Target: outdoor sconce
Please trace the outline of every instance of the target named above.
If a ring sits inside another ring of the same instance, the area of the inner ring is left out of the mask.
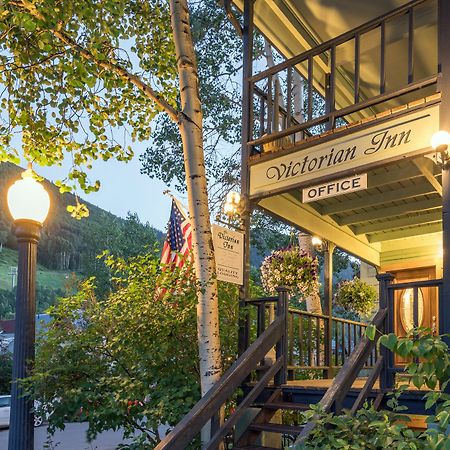
[[[35,299],[37,248],[40,237],[42,225],[48,214],[50,206],[50,198],[43,186],[34,178],[31,166],[22,173],[22,178],[14,183],[9,189],[7,195],[7,201],[10,212],[14,220],[13,230],[18,242],[18,272],[16,298],[15,331],[12,378],[9,444],[9,449],[34,449],[34,403],[31,397],[23,391],[18,381],[30,376],[35,354],[35,320],[36,306]]]
[[[439,131],[434,133],[431,139],[431,146],[435,151],[435,155],[432,157],[435,162],[443,167],[448,163],[449,159],[448,148],[450,144],[450,134],[446,131]]]
[[[224,214],[225,214],[231,218],[232,217],[241,213],[241,197],[239,193],[234,191],[231,191],[227,194],[225,203],[223,209]]]
[[[313,236],[311,240],[312,244],[316,251],[321,251],[323,243],[323,242],[321,238],[317,236]]]

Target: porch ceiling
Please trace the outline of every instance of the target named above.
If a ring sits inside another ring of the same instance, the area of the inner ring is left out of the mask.
[[[254,23],[257,28],[285,58],[291,58],[406,4],[408,0],[381,0],[371,1],[349,0],[256,0],[254,4]],[[435,15],[436,1],[428,0],[421,8],[416,8],[414,16],[414,80],[423,79],[437,72],[437,55],[435,37]],[[386,91],[394,90],[403,84],[407,76],[408,18],[404,15],[389,22],[386,26]],[[361,98],[368,98],[378,93],[380,68],[380,30],[374,30],[361,38],[360,56]],[[336,102],[342,107],[353,102],[352,92],[348,84],[354,75],[354,46],[351,42],[337,46],[337,69]],[[329,54],[323,54],[321,58],[315,58],[314,85],[318,92],[324,94],[325,74],[329,69]],[[237,7],[243,9],[244,0],[233,0]],[[296,67],[306,77],[305,67]]]
[[[442,194],[440,169],[428,158],[422,156],[402,160],[392,164],[378,167],[367,172],[368,189],[305,204],[301,203],[302,191],[295,189],[286,194],[270,197],[259,202],[261,207],[285,219],[312,234],[316,234],[335,243],[340,247],[354,255],[379,266],[383,250],[392,251],[391,241],[433,235],[442,231]],[[289,202],[289,206],[281,206],[283,202]]]

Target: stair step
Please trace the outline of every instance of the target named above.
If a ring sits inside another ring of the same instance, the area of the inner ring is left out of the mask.
[[[264,408],[270,409],[283,410],[298,410],[303,411],[308,410],[310,409],[309,405],[304,404],[300,404],[289,402],[269,402],[271,403],[266,403],[264,404]]]
[[[250,424],[249,429],[253,431],[262,431],[287,434],[296,435],[300,434],[303,429],[303,426],[293,426],[281,424],[269,423],[264,423],[258,424],[252,423],[254,424]]]

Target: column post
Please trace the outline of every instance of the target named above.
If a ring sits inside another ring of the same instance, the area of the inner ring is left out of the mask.
[[[441,93],[441,101],[439,111],[439,123],[440,129],[450,132],[450,29],[449,25],[450,21],[450,2],[447,0],[439,0],[438,7],[438,60],[440,76],[439,89]],[[439,334],[450,333],[450,164],[447,162],[442,169],[442,210],[443,248],[443,290],[439,307]],[[450,339],[445,338],[446,342],[450,345]]]
[[[248,79],[252,75],[253,69],[253,8],[254,0],[244,0],[243,50],[243,84],[242,107],[242,135],[241,158],[241,196],[243,204],[243,210],[241,215],[244,232],[244,255],[243,284],[240,288],[239,295],[239,324],[238,347],[238,354],[241,355],[249,345],[249,316],[246,310],[246,302],[249,298],[250,266],[250,229],[251,207],[249,199],[249,168],[248,163],[251,149],[247,142],[251,139],[252,121],[252,98],[251,85]]]
[[[379,331],[382,333],[389,333],[393,332],[393,321],[394,309],[393,298],[390,294],[388,287],[394,279],[393,275],[389,273],[383,273],[376,276],[376,277],[379,282],[379,309],[387,309],[387,314],[383,328]],[[380,355],[384,358],[383,367],[380,374],[380,385],[381,389],[391,389],[394,385],[394,374],[390,370],[393,366],[393,354],[386,347],[382,346],[380,348]]]

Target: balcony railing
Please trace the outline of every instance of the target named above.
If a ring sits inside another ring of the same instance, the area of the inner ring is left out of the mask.
[[[312,135],[317,134],[385,112],[438,93],[437,40],[437,0],[415,0],[365,24],[249,78],[249,87],[253,104],[250,112],[251,136],[249,141],[253,153],[275,148],[288,147]],[[294,105],[296,97],[298,102],[298,83],[293,81],[299,74],[302,84],[300,105]]]

